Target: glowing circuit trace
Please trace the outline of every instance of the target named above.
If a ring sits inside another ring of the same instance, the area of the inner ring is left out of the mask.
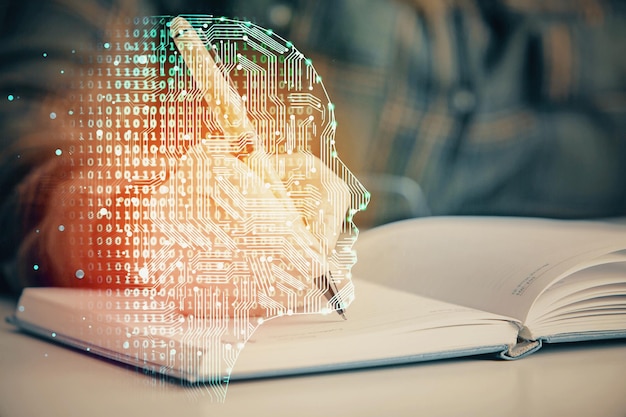
[[[140,359],[156,355],[167,359],[167,366],[153,370],[184,377],[201,371],[215,387],[225,385],[239,353],[260,323],[273,318],[295,314],[326,314],[349,305],[355,297],[350,271],[357,259],[352,248],[358,233],[352,218],[367,206],[369,194],[339,159],[335,146],[335,108],[311,62],[289,42],[253,23],[220,17],[190,16],[137,18],[108,31],[106,42],[84,56],[84,64],[75,76],[74,95],[60,122],[67,125],[68,139],[57,155],[69,166],[70,177],[64,185],[63,230],[58,226],[73,255],[70,261],[74,279],[123,295],[128,301],[111,314],[129,318],[126,345],[130,354]],[[153,320],[155,334],[134,334],[133,320]],[[329,283],[337,287],[336,297],[328,300]]]

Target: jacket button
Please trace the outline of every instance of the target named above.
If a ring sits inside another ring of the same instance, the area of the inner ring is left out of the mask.
[[[270,23],[276,28],[283,28],[287,27],[290,23],[292,18],[293,12],[292,8],[288,5],[283,3],[277,3],[268,8],[268,18]]]
[[[450,103],[451,107],[458,113],[466,114],[472,112],[476,107],[477,103],[477,99],[475,93],[470,90],[462,87],[457,89],[451,94]]]

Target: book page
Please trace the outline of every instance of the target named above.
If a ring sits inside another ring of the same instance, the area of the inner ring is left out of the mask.
[[[436,217],[404,221],[373,229],[362,234],[356,244],[358,261],[353,271],[355,279],[363,279],[455,304],[467,306],[513,317],[523,322],[536,297],[559,277],[595,263],[600,256],[626,247],[626,227],[609,223],[513,218],[473,217]]]
[[[236,376],[258,375],[267,371],[285,373],[291,368],[323,368],[331,363],[342,368],[358,367],[373,363],[396,363],[411,362],[407,358],[430,354],[438,354],[512,344],[516,342],[519,325],[497,315],[470,308],[458,306],[366,282],[357,282],[357,297],[347,312],[348,320],[342,320],[335,315],[321,316],[310,315],[275,319],[261,326],[251,338],[241,355],[234,372]]]
[[[527,319],[524,335],[531,338],[543,337],[563,333],[578,333],[594,331],[613,332],[626,332],[626,260],[621,262],[614,262],[592,267],[576,272],[560,281],[539,296],[535,307]]]
[[[550,315],[561,309],[568,309],[571,304],[595,298],[616,295],[626,296],[626,251],[616,252],[622,257],[601,257],[608,262],[593,266],[573,273],[552,285],[537,298],[527,318],[526,325],[532,325],[533,321],[541,319]]]

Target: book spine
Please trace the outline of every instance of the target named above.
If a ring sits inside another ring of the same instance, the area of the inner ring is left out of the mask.
[[[500,358],[507,360],[514,360],[522,358],[529,355],[538,350],[542,347],[542,340],[522,340],[513,345],[512,345],[506,350],[500,353]]]

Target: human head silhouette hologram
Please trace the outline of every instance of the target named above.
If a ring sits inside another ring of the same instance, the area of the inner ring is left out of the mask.
[[[140,295],[149,294],[154,303],[140,309],[172,319],[172,331],[193,334],[194,343],[162,349],[182,377],[200,367],[213,376],[209,382],[218,386],[227,382],[239,352],[258,325],[272,318],[297,314],[326,314],[348,307],[355,297],[350,272],[356,260],[352,247],[358,234],[352,217],[366,206],[370,196],[339,158],[336,151],[334,106],[311,62],[289,42],[253,23],[220,17],[191,15],[182,17],[154,17],[131,19],[109,31],[107,40],[84,57],[83,67],[75,77],[75,91],[58,123],[64,123],[66,138],[58,152],[69,173],[58,189],[63,205],[50,228],[64,228],[57,236],[65,254],[52,257],[53,271],[68,278],[68,285],[83,285],[123,291],[131,302]],[[129,334],[129,340],[145,336]]]

